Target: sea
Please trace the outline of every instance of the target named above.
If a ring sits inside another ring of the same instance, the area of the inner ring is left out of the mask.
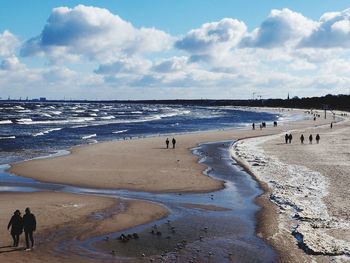
[[[143,137],[166,135],[174,135],[182,133],[245,127],[254,123],[279,121],[287,117],[281,114],[234,107],[218,106],[159,105],[155,104],[115,103],[74,103],[70,102],[52,103],[25,102],[7,103],[0,103],[0,164],[6,164],[38,157],[51,155],[74,146],[111,140],[126,140]]]

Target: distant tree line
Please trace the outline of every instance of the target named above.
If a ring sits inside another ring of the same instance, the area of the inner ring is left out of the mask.
[[[294,108],[316,109],[320,109],[341,110],[350,111],[350,95],[329,95],[331,94],[321,97],[306,97],[304,98],[294,97],[290,99],[267,99],[245,100],[206,100],[153,100],[131,101],[124,101],[122,102],[135,103],[162,104],[194,105],[211,106],[239,106],[262,107],[271,107]]]
[[[76,103],[132,103],[138,104],[142,103],[149,104],[158,104],[181,105],[215,106],[238,106],[261,107],[270,107],[293,108],[318,109],[325,109],[350,111],[350,95],[333,95],[329,94],[322,97],[303,97],[305,98],[294,97],[290,99],[265,99],[245,100],[223,99],[216,100],[208,99],[197,99],[189,100],[185,99],[167,100],[110,100],[106,101],[86,100],[48,100],[39,103],[58,103],[62,102],[69,103],[69,102]],[[21,102],[19,103],[33,102],[30,100],[24,101],[22,100],[2,100],[0,103],[12,102]]]

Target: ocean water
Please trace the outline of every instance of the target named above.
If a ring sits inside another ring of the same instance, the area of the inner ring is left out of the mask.
[[[230,107],[165,105],[106,103],[0,103],[0,165],[55,153],[60,150],[67,149],[72,146],[109,140],[121,140],[147,136],[153,136],[229,128],[234,127],[243,127],[252,123],[271,122],[284,118],[279,114],[274,114],[266,112],[259,112]]]

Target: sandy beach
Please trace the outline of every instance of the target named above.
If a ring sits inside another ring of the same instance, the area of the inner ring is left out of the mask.
[[[297,245],[291,229],[295,226],[295,219],[281,198],[293,196],[299,187],[300,177],[294,178],[295,192],[284,191],[276,192],[276,189],[290,189],[291,182],[283,180],[294,172],[289,169],[284,170],[280,167],[298,166],[303,175],[306,170],[311,174],[314,185],[310,186],[310,181],[301,182],[307,189],[309,197],[314,194],[313,198],[305,198],[306,193],[302,192],[300,199],[303,212],[298,214],[299,218],[306,218],[298,221],[299,226],[296,232],[304,235],[304,243],[311,239],[313,244],[321,241],[305,234],[311,232],[309,228],[312,222],[318,225],[317,230],[325,222],[331,224],[338,222],[343,228],[327,229],[327,234],[339,239],[349,237],[342,230],[346,226],[349,214],[343,198],[346,193],[346,186],[349,182],[348,175],[349,156],[343,145],[349,142],[346,137],[349,131],[348,122],[335,124],[333,130],[329,129],[330,119],[319,118],[315,121],[310,120],[291,122],[273,128],[271,124],[265,129],[236,129],[176,135],[177,143],[175,149],[165,149],[165,136],[121,141],[114,141],[73,148],[70,155],[46,159],[40,159],[17,163],[11,166],[10,172],[21,176],[30,177],[40,181],[96,188],[109,188],[153,192],[209,192],[224,188],[224,183],[203,175],[204,166],[198,163],[198,158],[191,153],[191,149],[201,143],[214,141],[239,140],[234,146],[233,154],[260,182],[266,193],[257,201],[265,207],[259,217],[258,234],[274,246],[280,254],[281,262],[310,262],[314,260],[318,262],[328,262],[328,257],[306,255]],[[321,144],[299,146],[298,137],[301,131],[321,134]],[[158,218],[165,215],[165,211],[156,206],[156,210],[148,214],[147,221],[151,220],[155,212]],[[283,134],[291,132],[295,135],[292,144],[285,146]],[[91,235],[103,232],[106,228],[103,222],[95,227]],[[334,145],[334,140],[338,140],[339,148],[334,148],[331,154],[333,159],[326,158],[329,154],[330,145]],[[85,212],[90,213],[96,209],[104,209],[100,202],[100,206]],[[107,224],[115,230],[120,224]],[[204,209],[217,210],[215,207],[198,207]],[[310,220],[312,215],[323,220]],[[132,221],[130,226],[143,223]],[[341,169],[335,160],[342,161]],[[268,165],[278,164],[273,170]],[[109,198],[104,207],[111,205]],[[136,209],[141,215],[146,211]],[[316,210],[312,210],[311,204],[315,204]],[[130,222],[129,217],[124,217],[126,222]],[[318,243],[318,249],[325,245]],[[294,111],[302,114],[304,111]]]
[[[1,211],[0,220],[3,226],[0,231],[1,240],[0,253],[0,262],[86,262],[87,258],[82,258],[75,255],[76,251],[66,255],[60,254],[56,249],[62,240],[78,240],[122,230],[132,226],[152,221],[166,216],[168,212],[164,207],[149,202],[111,198],[107,197],[99,197],[91,195],[84,195],[50,192],[38,192],[34,193],[1,193],[0,198]],[[24,234],[21,234],[19,248],[12,248],[12,239],[9,231],[6,231],[6,227],[15,209],[21,210],[23,215],[24,210],[28,205],[36,216],[38,228],[34,235],[36,243],[35,247],[32,251],[26,252],[24,250],[25,245]]]

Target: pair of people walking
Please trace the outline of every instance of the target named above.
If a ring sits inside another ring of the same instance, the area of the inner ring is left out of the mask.
[[[23,218],[22,217],[20,211],[18,210],[15,211],[8,224],[7,229],[8,229],[12,228],[10,232],[13,239],[13,245],[14,247],[18,247],[19,243],[19,238],[23,231],[24,229],[25,234],[26,246],[26,250],[30,250],[34,246],[34,242],[33,233],[36,229],[36,220],[35,215],[31,213],[30,208],[26,208],[25,211]]]
[[[172,138],[172,145],[174,149],[176,144],[176,139],[174,138]],[[169,148],[169,142],[170,142],[168,137],[166,140],[166,147]]]
[[[292,134],[287,135],[289,134],[285,134],[285,143],[288,144],[289,142],[289,145],[292,141],[292,137],[293,138]]]

